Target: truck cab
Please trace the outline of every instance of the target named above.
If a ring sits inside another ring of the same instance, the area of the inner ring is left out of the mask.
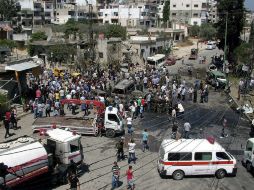
[[[104,125],[107,137],[113,137],[118,133],[122,133],[124,132],[124,128],[123,119],[117,108],[110,106],[105,109]]]
[[[76,134],[75,133],[75,132],[66,131],[61,129],[56,129],[52,130],[46,131],[49,136],[46,140],[47,141],[46,146],[46,150],[47,148],[48,152],[53,154],[53,157],[55,157],[58,163],[69,165],[71,162],[72,159],[75,163],[82,163],[84,157],[83,154],[83,148],[81,142],[81,136]]]
[[[249,138],[251,139],[248,139],[246,144],[244,152],[243,165],[246,166],[247,171],[252,172],[250,171],[254,171],[254,138]]]

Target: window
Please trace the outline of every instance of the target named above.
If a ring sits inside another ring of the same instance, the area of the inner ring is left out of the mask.
[[[103,52],[99,52],[99,58],[103,58]]]
[[[202,3],[202,8],[207,8],[207,3]]]
[[[114,114],[108,114],[108,120],[116,122],[119,122],[118,117]]]
[[[118,16],[118,12],[114,12],[114,16]]]
[[[107,17],[107,14],[105,14],[105,17]]]
[[[250,141],[248,141],[246,145],[246,151],[252,151],[253,143]]]
[[[176,4],[174,4],[173,6],[175,9],[176,5]]]
[[[216,158],[219,160],[230,160],[229,156],[224,152],[216,152]]]
[[[187,12],[186,11],[185,16],[189,16],[189,13]]]
[[[194,13],[193,16],[194,17],[198,17],[198,13]]]
[[[172,16],[176,16],[176,13],[172,13]]]
[[[79,150],[79,141],[77,140],[70,143],[70,151],[71,153],[75,152]]]
[[[196,153],[195,154],[195,160],[202,160],[200,161],[205,160],[212,160],[212,153],[210,152],[198,152]]]
[[[135,86],[136,85],[132,84],[127,88],[127,91],[131,91],[135,90]]]
[[[168,161],[187,161],[192,160],[192,153],[189,152],[185,153],[187,152],[183,152],[179,153],[169,153],[168,156]]]
[[[191,6],[188,4],[186,4],[187,9],[189,7]]]
[[[194,4],[194,7],[197,8],[198,8],[198,4]]]

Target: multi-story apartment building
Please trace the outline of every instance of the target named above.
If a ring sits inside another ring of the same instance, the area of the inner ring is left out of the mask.
[[[121,26],[136,27],[143,27],[145,28],[150,27],[154,27],[156,26],[157,16],[157,7],[156,3],[149,3],[143,2],[145,3],[139,2],[141,3],[114,4],[104,5],[104,7],[99,9],[98,12],[98,21],[104,24],[107,23],[112,24],[117,23],[123,25]]]
[[[23,28],[32,28],[32,26],[37,25],[47,24],[51,23],[54,19],[54,4],[53,0],[18,0],[18,6],[20,7],[20,11],[18,14],[18,23],[22,25]]]
[[[210,0],[209,7],[208,17],[208,21],[212,23],[217,23],[219,18],[218,16],[217,5],[217,1],[219,0]]]
[[[170,0],[170,19],[172,22],[187,23],[185,24],[196,25],[200,25],[208,20],[208,15],[210,0]]]

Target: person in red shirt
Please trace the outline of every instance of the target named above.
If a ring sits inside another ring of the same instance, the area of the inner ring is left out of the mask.
[[[41,95],[41,91],[42,90],[38,89],[36,91],[36,98],[40,99]]]
[[[127,179],[128,189],[131,188],[129,189],[134,190],[135,186],[134,181],[133,177],[134,178],[132,167],[130,164],[128,171],[127,169],[126,173]]]

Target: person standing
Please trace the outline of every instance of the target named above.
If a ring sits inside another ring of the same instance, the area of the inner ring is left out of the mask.
[[[16,115],[14,109],[14,107],[11,111],[10,123],[11,122],[12,123],[12,127],[13,129],[17,129],[18,127],[17,126],[17,122]]]
[[[47,118],[47,116],[50,117],[51,107],[50,100],[48,99],[46,103],[45,110],[45,114]]]
[[[133,166],[129,166],[129,168],[126,172],[127,179],[128,189],[134,190],[135,186],[134,181],[133,177],[134,178],[132,167]]]
[[[171,115],[172,117],[172,121],[173,125],[174,125],[176,118],[176,109],[174,108],[173,107]]]
[[[118,162],[114,162],[114,164],[112,168],[112,190],[118,187],[119,185],[120,168],[117,163]]]
[[[227,126],[227,120],[224,116],[223,116],[222,120],[223,118],[223,123],[222,130],[220,138],[228,137],[228,134],[225,133],[225,129]]]
[[[192,101],[193,94],[193,90],[194,91],[192,87],[190,87],[188,91],[189,96],[189,100]]]
[[[75,173],[72,172],[69,177],[70,190],[80,190],[80,183],[78,178]]]
[[[184,125],[184,137],[187,139],[189,139],[189,135],[191,127],[190,123],[189,122],[185,122]]]
[[[117,142],[116,146],[117,150],[117,161],[120,161],[120,159],[124,160],[125,156],[124,158],[124,148],[123,150],[124,146],[124,137],[120,137],[122,138],[118,141],[120,142]]]
[[[181,95],[182,101],[185,101],[185,97],[186,91],[185,87],[183,86],[181,91]]]
[[[149,113],[151,110],[151,93],[149,92],[150,93],[146,96],[147,110]]]
[[[127,120],[127,124],[128,134],[132,135],[133,131],[132,124],[132,119],[133,118],[129,117],[125,120]]]
[[[5,131],[6,129],[5,138],[11,137],[9,136],[11,136],[9,132],[9,123],[10,123],[7,117],[5,117],[4,121]],[[8,136],[9,137],[7,137],[7,136]]]
[[[135,165],[136,162],[135,151],[136,142],[135,144],[133,139],[132,138],[130,143],[128,143],[129,148],[129,152],[128,163],[129,165],[131,161],[133,161]]]
[[[148,134],[147,129],[144,129],[143,133],[142,134],[142,143],[143,147],[142,145],[142,150],[144,153],[146,149],[149,150],[148,141]]]

